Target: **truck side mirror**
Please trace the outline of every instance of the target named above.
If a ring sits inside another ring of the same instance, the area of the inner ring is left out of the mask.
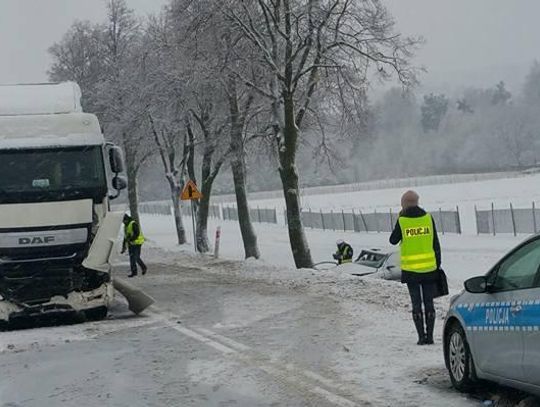
[[[113,173],[118,174],[124,172],[125,168],[123,156],[122,151],[118,146],[111,146],[109,150],[109,156],[110,166]]]
[[[115,190],[119,191],[123,190],[127,188],[127,180],[124,176],[116,175],[112,180],[112,185]]]

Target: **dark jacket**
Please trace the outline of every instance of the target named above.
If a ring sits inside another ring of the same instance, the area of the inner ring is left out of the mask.
[[[437,271],[426,273],[417,273],[405,270],[402,270],[402,283],[421,283],[425,282],[436,281],[438,277]],[[426,215],[428,212],[417,206],[406,209],[399,215],[408,218],[418,218]],[[441,263],[441,250],[434,219],[433,222],[433,228],[434,232],[433,249],[435,253],[437,265],[437,269],[440,269]],[[399,222],[398,220],[390,237],[390,242],[393,246],[399,244],[402,240],[402,231]]]
[[[347,243],[343,243],[342,245],[338,246],[338,248],[337,252],[333,255],[334,259],[338,261],[340,265],[341,264],[345,261],[351,261],[353,257],[354,254],[353,249],[351,245]]]

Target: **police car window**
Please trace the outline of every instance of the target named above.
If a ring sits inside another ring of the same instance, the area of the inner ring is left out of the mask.
[[[515,252],[501,264],[495,277],[493,284],[493,288],[500,291],[531,288],[535,287],[536,276],[540,267],[540,238],[524,246]]]

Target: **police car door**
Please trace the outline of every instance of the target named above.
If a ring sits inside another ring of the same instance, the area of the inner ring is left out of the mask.
[[[526,310],[523,304],[536,294],[538,290],[534,288],[538,271],[540,267],[540,238],[519,247],[502,260],[488,277],[488,293],[482,294],[480,299],[476,303],[478,319],[472,328],[472,336],[477,351],[474,357],[478,368],[485,373],[507,379],[522,381],[526,378],[523,366],[524,345],[523,345],[524,331],[527,327],[524,311]]]
[[[540,387],[540,269],[535,280],[534,289],[527,290],[527,296],[519,306],[521,306],[523,336],[524,338],[524,351],[523,368],[526,382]]]

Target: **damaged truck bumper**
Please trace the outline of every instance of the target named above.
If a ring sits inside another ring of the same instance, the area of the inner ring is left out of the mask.
[[[18,318],[45,316],[49,314],[74,313],[84,312],[88,315],[95,311],[94,315],[104,317],[113,299],[114,291],[111,275],[111,259],[122,217],[121,213],[108,212],[102,221],[88,249],[73,245],[59,249],[74,251],[74,255],[61,257],[10,259],[0,261],[0,323],[10,322]],[[86,251],[84,259],[79,253]],[[47,250],[52,253],[52,248]]]
[[[113,299],[114,291],[112,283],[108,282],[93,290],[84,292],[72,292],[65,296],[57,296],[53,297],[47,302],[35,305],[18,304],[4,299],[0,300],[0,322],[7,323],[15,319],[25,317],[39,317],[54,314],[86,311],[103,307],[108,307]]]

